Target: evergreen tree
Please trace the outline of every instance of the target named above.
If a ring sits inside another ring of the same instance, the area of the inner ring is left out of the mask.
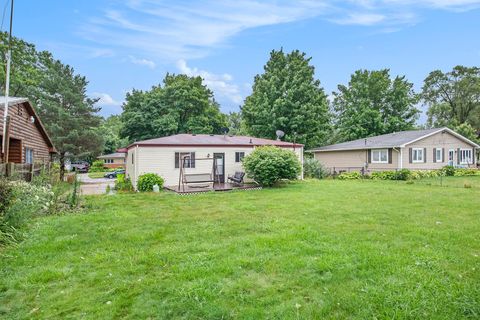
[[[102,150],[103,142],[101,134],[98,129],[101,119],[97,114],[100,109],[93,106],[97,100],[88,98],[86,94],[88,82],[85,77],[75,74],[74,69],[67,65],[63,65],[60,61],[49,59],[42,62],[49,69],[42,78],[40,86],[41,89],[37,98],[37,110],[47,129],[59,154],[60,164],[60,175],[62,180],[64,173],[64,167],[66,156],[73,157],[86,157],[98,154]]]
[[[270,59],[264,67],[264,73],[255,77],[252,94],[246,98],[245,104],[241,109],[247,132],[255,136],[274,139],[276,130],[281,130],[285,132],[285,141],[293,141],[305,144],[307,148],[319,146],[325,141],[329,130],[329,116],[327,99],[323,89],[320,85],[320,81],[314,78],[314,67],[310,65],[311,58],[307,58],[305,53],[296,50],[286,55],[283,50],[277,51],[273,50],[270,55]]]

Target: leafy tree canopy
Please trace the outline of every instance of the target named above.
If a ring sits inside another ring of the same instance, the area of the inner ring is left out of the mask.
[[[447,126],[455,127],[465,123],[471,124],[477,132],[480,132],[480,68],[476,67],[455,66],[452,71],[444,73],[440,70],[436,70],[430,73],[424,81],[422,92],[422,98],[429,107],[427,112],[428,118],[428,125],[432,127]]]
[[[131,141],[135,141],[181,133],[221,133],[221,128],[227,126],[226,116],[220,112],[218,103],[213,98],[213,94],[202,82],[202,77],[190,77],[183,75],[166,74],[163,85],[154,86],[150,91],[134,90],[127,94],[121,117],[123,125],[119,135],[123,138],[127,138]]]
[[[420,98],[413,92],[413,83],[408,82],[403,75],[391,79],[388,69],[378,71],[358,70],[352,75],[348,86],[338,85],[338,92],[334,92],[333,110],[337,116],[335,124],[340,141],[345,141],[406,130],[413,129],[419,112],[416,106]]]
[[[10,91],[11,96],[27,97],[35,106],[52,139],[55,146],[60,155],[62,172],[63,176],[63,162],[67,154],[76,158],[93,157],[101,151],[103,143],[100,133],[97,129],[101,119],[97,114],[100,109],[94,106],[97,100],[88,98],[86,94],[88,82],[85,77],[75,74],[74,69],[58,60],[53,59],[52,55],[46,51],[37,51],[34,45],[13,36],[12,41],[12,61]],[[3,66],[0,70],[0,86],[4,91],[6,66],[5,62],[8,42],[8,33],[0,33],[0,48],[3,54],[0,56]]]
[[[274,139],[276,130],[285,131],[285,141],[294,141],[305,144],[307,148],[318,146],[325,141],[329,128],[329,116],[327,99],[323,89],[320,85],[320,81],[314,78],[314,67],[310,65],[311,58],[307,58],[305,53],[296,50],[286,55],[282,50],[277,51],[273,50],[270,54],[270,58],[264,67],[264,73],[256,76],[254,80],[253,91],[251,95],[247,97],[244,105],[241,110],[247,131],[254,136]]]
[[[126,147],[128,143],[128,139],[124,138],[120,138],[120,131],[122,127],[122,123],[119,115],[112,115],[101,121],[101,125],[99,129],[102,136],[103,136],[104,140],[103,154],[114,153],[118,148]]]

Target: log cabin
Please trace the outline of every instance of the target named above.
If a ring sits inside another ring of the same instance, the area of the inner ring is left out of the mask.
[[[2,162],[23,163],[43,163],[50,162],[56,151],[51,139],[34,108],[27,98],[11,97],[9,98],[8,125],[8,152],[1,154],[3,139],[4,126],[5,98],[0,96],[0,152]],[[9,159],[4,159],[7,155]]]

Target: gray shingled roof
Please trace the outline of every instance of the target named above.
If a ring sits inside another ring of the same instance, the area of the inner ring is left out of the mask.
[[[320,147],[309,151],[325,151],[348,150],[368,149],[375,148],[386,148],[399,147],[433,133],[445,130],[458,136],[460,136],[446,127],[444,128],[438,128],[422,130],[417,130],[405,131],[388,134],[365,138],[337,144]]]
[[[126,157],[126,153],[122,152],[123,153],[117,152],[116,153],[106,154],[108,155],[103,155],[96,157],[99,159],[104,159],[109,158],[107,159],[114,158],[124,158]]]

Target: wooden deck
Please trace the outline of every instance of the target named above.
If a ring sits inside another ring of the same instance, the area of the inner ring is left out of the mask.
[[[252,184],[248,184],[236,185],[229,183],[215,183],[215,186],[211,183],[204,183],[206,184],[190,185],[185,185],[185,187],[178,187],[178,185],[174,186],[165,186],[164,188],[170,191],[175,192],[179,194],[191,194],[208,192],[215,191],[223,191],[240,190],[257,189],[261,189],[260,185]]]

